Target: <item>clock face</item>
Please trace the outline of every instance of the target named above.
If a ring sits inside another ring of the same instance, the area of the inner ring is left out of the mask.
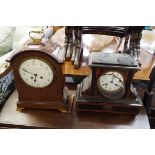
[[[28,85],[32,87],[39,88],[43,88],[49,85],[53,80],[53,78],[54,76],[52,67],[44,60],[37,57],[32,57],[34,58],[29,58],[23,61],[20,66],[19,69],[19,73],[22,80]]]
[[[97,83],[100,93],[106,97],[113,98],[119,98],[123,96],[124,92],[124,81],[123,76],[119,73],[114,71],[111,71],[107,72],[99,77],[99,78],[97,82]]]

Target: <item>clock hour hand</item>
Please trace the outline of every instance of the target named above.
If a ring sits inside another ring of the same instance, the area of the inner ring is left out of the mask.
[[[115,86],[121,87],[123,85],[120,85],[113,83]]]

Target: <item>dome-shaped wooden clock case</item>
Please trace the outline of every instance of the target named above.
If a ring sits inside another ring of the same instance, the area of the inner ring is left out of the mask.
[[[24,45],[23,46],[20,51],[16,53],[8,60],[10,63],[15,77],[16,87],[19,95],[19,99],[17,103],[17,107],[20,108],[46,109],[57,109],[61,111],[66,111],[70,112],[71,110],[71,104],[69,100],[70,96],[68,94],[68,90],[66,86],[65,85],[65,78],[62,72],[63,62],[63,58],[62,58],[58,55],[53,53],[56,49],[61,47],[56,47],[53,43],[49,42],[45,45],[31,45],[29,42]]]

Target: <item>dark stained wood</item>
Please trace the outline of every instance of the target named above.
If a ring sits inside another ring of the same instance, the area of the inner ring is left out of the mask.
[[[74,103],[72,114],[61,113],[57,111],[51,110],[38,110],[26,109],[21,111],[17,111],[17,108],[16,103],[18,99],[18,94],[16,90],[10,97],[4,106],[0,114],[0,126],[4,127],[15,128],[68,128],[66,129],[75,128],[81,129],[85,128],[88,129],[92,128],[105,129],[141,129],[139,128],[146,129],[144,128],[148,129],[150,128],[148,120],[144,107],[142,107],[139,114],[134,117],[129,115],[108,114],[98,113],[81,112],[80,114],[77,114],[75,110],[75,105]],[[70,93],[74,96],[76,87],[71,89],[70,88]]]
[[[66,61],[70,61],[72,56],[73,48],[73,37],[72,36],[73,34],[70,26],[66,26],[68,27],[65,27],[65,35],[66,33],[65,38],[65,48],[66,52],[65,55],[65,59]]]
[[[132,71],[130,70],[129,69],[128,74],[127,73],[125,78],[126,80],[126,88],[125,97],[130,97],[130,92],[131,94],[130,88],[132,83],[133,77],[136,71]]]

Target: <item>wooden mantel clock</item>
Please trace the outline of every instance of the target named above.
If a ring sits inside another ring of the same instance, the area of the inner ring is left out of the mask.
[[[31,41],[27,41],[22,47],[19,51],[9,58],[8,62],[9,61],[13,70],[15,78],[16,86],[19,96],[19,100],[17,104],[17,107],[22,109],[23,108],[46,109],[57,109],[57,110],[70,112],[71,111],[71,107],[69,99],[68,90],[66,86],[65,85],[65,78],[63,74],[62,73],[62,68],[64,60],[63,59],[63,55],[60,46],[56,45],[49,41],[45,44],[40,44],[36,45],[31,43]]]
[[[76,104],[77,102],[77,111],[87,111],[104,112],[119,113],[136,115],[140,110],[142,105],[136,91],[132,85],[132,80],[135,72],[136,72],[140,69],[137,63],[133,57],[127,54],[113,53],[92,52],[90,55],[89,60],[89,65],[92,71],[91,75],[83,80],[78,86],[77,93]]]

